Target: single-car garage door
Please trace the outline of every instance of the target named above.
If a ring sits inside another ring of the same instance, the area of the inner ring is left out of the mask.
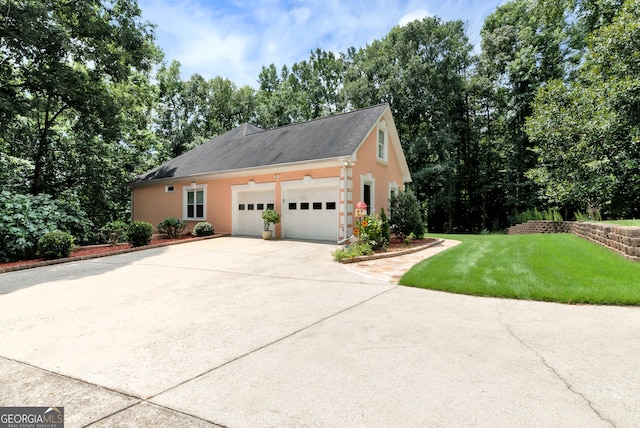
[[[274,190],[260,190],[250,191],[239,191],[234,193],[233,234],[236,235],[260,236],[264,223],[262,219],[262,212],[268,208],[274,208]]]
[[[283,216],[282,221],[284,238],[333,241],[337,241],[338,233],[338,185],[333,185],[329,187],[322,187],[308,186],[300,188],[288,188],[283,193]]]

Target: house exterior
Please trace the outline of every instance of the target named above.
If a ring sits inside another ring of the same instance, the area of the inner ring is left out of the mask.
[[[263,225],[261,214],[266,208],[273,208],[281,214],[281,222],[275,227],[275,236],[281,238],[340,242],[352,235],[354,204],[365,200],[369,211],[387,210],[390,194],[404,189],[404,184],[412,181],[389,106],[384,104],[351,112],[268,130],[245,124],[211,140],[141,175],[132,184],[132,220],[144,220],[156,226],[166,217],[176,217],[184,220],[191,231],[197,222],[206,221],[213,225],[216,232],[234,235],[260,236]]]

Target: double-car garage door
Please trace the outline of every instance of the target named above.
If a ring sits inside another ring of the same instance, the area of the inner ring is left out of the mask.
[[[282,237],[286,239],[298,239],[332,241],[337,241],[338,233],[338,190],[337,179],[329,185],[310,185],[301,181],[282,183],[281,223],[282,231]],[[237,235],[260,236],[263,224],[261,215],[265,208],[274,208],[275,190],[251,189],[234,191],[233,234]]]

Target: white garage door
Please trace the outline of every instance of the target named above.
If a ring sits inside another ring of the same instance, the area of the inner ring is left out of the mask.
[[[288,189],[284,192],[283,213],[283,230],[285,238],[294,239],[337,241],[338,231],[338,189],[335,185],[331,187],[309,187]]]
[[[272,189],[267,191],[240,191],[236,193],[234,208],[233,231],[234,235],[260,236],[264,223],[262,219],[262,212],[268,208],[274,208],[274,193]]]

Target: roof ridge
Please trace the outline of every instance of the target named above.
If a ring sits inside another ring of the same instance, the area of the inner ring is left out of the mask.
[[[258,132],[267,132],[293,126],[297,126],[319,121],[323,120],[330,119],[345,115],[357,113],[376,108],[383,106],[389,106],[389,104],[385,102],[372,106],[344,112],[342,112],[326,116],[316,118],[304,121],[292,123],[284,125],[269,129],[263,129]]]

